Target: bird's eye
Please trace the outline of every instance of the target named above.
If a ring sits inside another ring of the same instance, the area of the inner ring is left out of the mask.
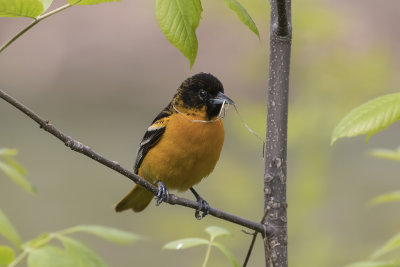
[[[199,95],[201,99],[205,99],[207,95],[207,91],[206,91],[202,89],[199,91]]]

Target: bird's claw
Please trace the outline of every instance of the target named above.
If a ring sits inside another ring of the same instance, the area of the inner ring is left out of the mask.
[[[158,183],[157,181],[158,191],[156,197],[155,197],[157,201],[156,202],[156,206],[159,206],[164,200],[169,201],[169,193],[167,188],[164,183],[163,184],[160,180]]]
[[[203,218],[208,214],[209,214],[210,210],[210,206],[207,201],[200,197],[197,200],[198,204],[199,202],[199,207],[195,212],[195,216],[197,220],[201,220]]]
[[[193,187],[189,188],[196,198],[197,203],[199,203],[199,207],[196,210],[195,215],[196,219],[200,220],[206,216],[210,211],[210,206],[207,201],[206,201],[195,191]]]

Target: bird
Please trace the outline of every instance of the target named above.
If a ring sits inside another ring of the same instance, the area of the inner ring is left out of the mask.
[[[224,88],[220,80],[211,74],[207,73],[198,73],[188,78],[181,83],[171,101],[156,117],[146,131],[139,146],[134,165],[134,173],[140,176],[158,187],[158,194],[156,195],[157,205],[169,197],[169,189],[173,189],[181,192],[189,190],[193,193],[200,205],[195,214],[197,219],[201,219],[209,213],[210,205],[192,188],[213,171],[219,158],[223,146],[225,133],[222,119],[225,104],[234,105],[234,101],[224,94]],[[118,212],[131,209],[135,212],[140,212],[148,206],[154,195],[140,185],[136,185],[114,208]]]

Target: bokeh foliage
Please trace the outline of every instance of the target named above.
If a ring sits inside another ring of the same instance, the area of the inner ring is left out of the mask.
[[[47,35],[41,40],[20,39],[19,44],[28,43],[24,53],[45,51],[59,64],[51,68],[38,68],[36,63],[30,70],[31,56],[19,66],[27,65],[26,70],[13,64],[20,54],[9,50],[0,65],[4,75],[0,85],[10,87],[37,110],[72,135],[126,166],[132,165],[136,147],[146,127],[171,96],[181,79],[198,71],[214,72],[224,83],[227,94],[238,103],[241,116],[261,136],[265,135],[265,100],[268,34],[268,3],[260,0],[246,1],[246,7],[260,30],[261,44],[248,29],[243,30],[235,15],[227,11],[225,3],[211,2],[204,5],[204,19],[198,28],[199,50],[198,62],[190,73],[187,69],[187,62],[182,60],[159,33],[154,16],[147,21],[138,14],[121,22],[116,11],[112,20],[105,20],[114,13],[111,7],[104,10],[104,22],[100,21],[98,13],[93,14],[94,25],[84,27],[91,22],[89,9],[78,11],[70,10],[64,16],[70,19],[59,24],[60,29],[70,23],[71,29],[53,39],[64,38],[69,47],[46,45]],[[370,99],[397,89],[393,86],[395,57],[385,45],[379,41],[357,42],[362,36],[348,29],[360,18],[346,15],[339,7],[325,1],[308,0],[301,2],[293,2],[293,38],[290,85],[288,199],[289,244],[290,266],[339,266],[362,259],[392,236],[397,226],[393,217],[383,217],[379,210],[364,210],[366,202],[396,183],[393,177],[374,176],[384,168],[396,169],[395,165],[380,165],[360,156],[366,148],[361,139],[342,140],[332,149],[329,145],[332,130],[341,118],[353,108]],[[32,201],[12,189],[2,192],[1,200],[7,212],[18,218],[13,209],[33,210],[29,202],[41,204],[35,212],[43,218],[51,212],[53,220],[44,222],[33,215],[26,224],[26,234],[31,236],[43,228],[61,229],[77,223],[76,218],[119,226],[152,237],[152,242],[142,244],[135,250],[120,248],[114,250],[92,241],[97,250],[117,266],[129,266],[133,263],[155,265],[160,262],[172,265],[178,259],[185,266],[193,266],[193,256],[203,255],[204,251],[196,248],[178,256],[160,250],[162,244],[180,237],[199,236],[206,226],[219,223],[211,218],[198,222],[194,221],[192,213],[175,207],[150,208],[142,214],[114,214],[112,206],[132,185],[118,176],[65,150],[60,144],[51,142],[45,133],[32,131],[32,126],[11,110],[1,105],[0,119],[3,125],[9,125],[0,133],[5,146],[19,147],[43,197]],[[225,119],[227,137],[222,156],[214,173],[198,186],[200,192],[212,205],[255,220],[261,219],[263,206],[262,191],[263,164],[261,143],[243,127],[233,110],[229,110]],[[250,241],[236,226],[220,223],[233,234],[228,239],[238,261],[243,258]],[[258,241],[250,265],[261,266],[264,262],[262,243]],[[231,266],[221,254],[210,260],[210,266]],[[126,38],[127,33],[112,35],[122,29],[129,32],[136,30],[136,23],[147,31],[136,31],[133,39]],[[384,139],[378,133],[370,142],[381,142],[392,138],[390,129]],[[52,30],[44,24],[37,28],[37,33]],[[12,208],[4,203],[12,197],[17,199]],[[383,221],[381,229],[371,228],[379,221]],[[44,46],[32,51],[31,45]],[[96,33],[106,38],[96,39]],[[230,40],[225,43],[222,39],[227,36]],[[43,62],[53,63],[48,57]],[[154,5],[147,12],[154,12]],[[18,77],[24,72],[24,80]],[[117,27],[112,21],[118,21]],[[154,39],[145,39],[152,35]]]

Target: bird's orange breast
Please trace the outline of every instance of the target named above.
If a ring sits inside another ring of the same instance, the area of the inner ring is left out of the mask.
[[[162,181],[168,188],[184,191],[198,183],[212,172],[219,158],[224,140],[224,127],[221,119],[209,122],[194,121],[198,118],[188,116],[185,114],[177,113],[171,115],[165,131],[158,143],[147,153],[139,169],[139,175],[152,182]]]

